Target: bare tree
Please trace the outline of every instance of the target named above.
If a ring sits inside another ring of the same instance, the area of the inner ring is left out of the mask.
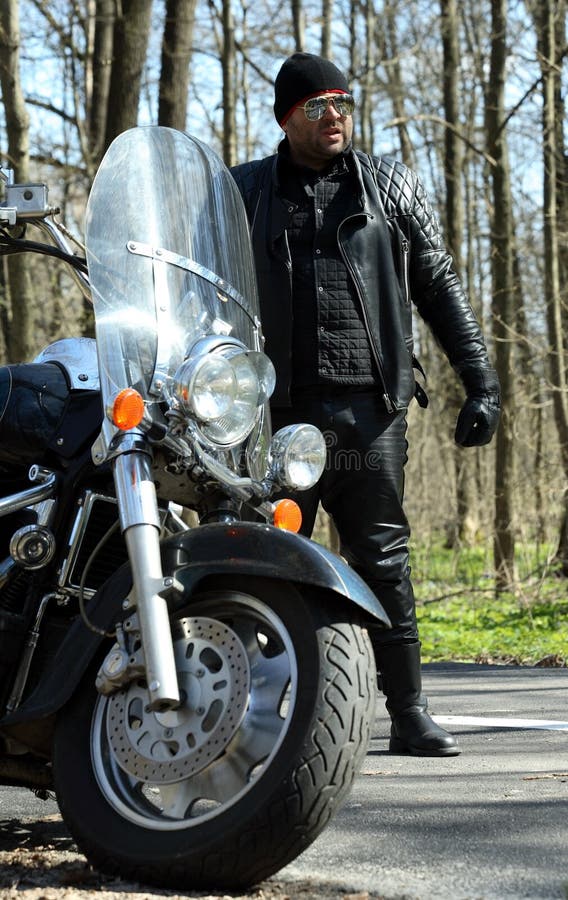
[[[565,115],[561,91],[561,68],[562,54],[565,50],[565,38],[558,45],[558,39],[565,35],[566,9],[564,0],[536,0],[533,8],[542,77],[543,182],[544,188],[545,287],[554,419],[559,438],[562,464],[566,483],[568,483],[568,385],[566,335],[564,330],[566,323],[564,304],[566,286],[562,279],[562,266],[566,259],[566,248],[562,253],[562,243],[566,241],[566,234],[562,235],[562,226],[566,227],[566,212],[565,151],[562,125]],[[563,574],[568,576],[568,488],[564,493],[565,509],[557,554]],[[563,118],[557,120],[559,113]]]
[[[444,135],[445,228],[447,242],[452,253],[457,271],[463,278],[464,212],[464,202],[462,182],[464,171],[465,146],[460,133],[460,52],[458,7],[457,0],[440,0],[443,55],[443,87],[445,126]],[[454,455],[457,513],[455,528],[447,531],[447,541],[452,544],[457,541],[468,544],[473,543],[477,527],[473,510],[475,499],[474,483],[472,472],[476,459],[471,452],[466,453],[455,447]],[[462,400],[461,392],[454,378],[444,378],[444,390],[448,403],[455,415],[458,411]]]
[[[332,0],[322,0],[322,20],[321,43],[321,55],[325,58],[331,58],[331,31],[333,12],[333,4]]]
[[[493,315],[496,363],[501,384],[502,400],[502,415],[496,438],[494,550],[494,562],[498,587],[508,587],[515,578],[515,544],[513,514],[514,476],[514,454],[513,431],[514,409],[514,366],[512,337],[515,319],[514,256],[515,239],[513,221],[509,155],[505,122],[505,86],[507,59],[507,0],[491,0],[491,51],[489,79],[486,90],[485,127],[488,152],[494,161],[491,171],[492,195],[493,200],[491,241],[492,247]]]
[[[20,36],[18,0],[4,0],[0,5],[0,83],[6,116],[6,128],[8,143],[8,163],[14,171],[16,181],[29,181],[29,116],[23,94],[20,76]],[[3,335],[3,354],[12,361],[22,361],[28,358],[33,348],[33,293],[29,271],[23,256],[17,255],[8,259],[7,276],[5,280],[8,296],[6,300],[12,316],[8,321],[8,333]]]
[[[397,7],[397,0],[385,0],[383,15],[384,23],[384,35],[383,54],[386,70],[388,86],[388,92],[392,103],[394,118],[397,124],[402,160],[411,168],[414,164],[414,153],[407,126],[407,120],[404,101],[405,95],[404,82],[398,44]]]
[[[444,133],[444,176],[446,191],[446,237],[458,271],[463,271],[462,253],[464,222],[463,194],[461,184],[463,173],[464,145],[459,135],[459,117],[460,109],[459,86],[459,61],[460,57],[458,27],[457,0],[441,0],[441,27],[443,51],[443,88],[445,120],[450,127],[446,127]]]
[[[186,126],[189,79],[189,68],[192,55],[192,43],[197,0],[166,0],[166,14],[162,47],[158,113],[158,123],[183,131]]]
[[[116,0],[94,0],[94,10],[91,2],[91,8],[94,12],[94,20],[90,19],[87,60],[86,65],[87,69],[85,77],[86,85],[86,116],[88,124],[88,137],[89,157],[86,161],[88,171],[91,179],[103,154],[108,112],[113,52],[113,41]]]
[[[292,21],[295,50],[299,52],[303,52],[305,48],[305,18],[302,0],[291,0]]]
[[[361,98],[358,121],[360,131],[359,144],[360,148],[366,152],[372,152],[374,143],[375,119],[375,105],[374,101],[376,54],[376,15],[373,0],[367,0],[363,8],[364,16],[364,28],[365,38],[363,51],[364,57],[362,65],[361,82]]]
[[[237,162],[236,115],[236,65],[235,42],[235,30],[231,0],[223,0],[222,14],[223,34],[222,62],[223,84],[223,157],[226,166],[234,166]]]
[[[107,119],[104,145],[105,149],[118,134],[136,125],[138,120],[138,111],[143,70],[145,66],[150,29],[152,8],[152,0],[122,0],[114,23],[113,52]]]

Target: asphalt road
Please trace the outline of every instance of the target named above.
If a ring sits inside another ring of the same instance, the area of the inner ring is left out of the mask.
[[[418,900],[501,900],[505,898],[567,898],[568,890],[568,669],[552,669],[455,665],[438,665],[425,668],[424,684],[434,718],[457,736],[463,753],[458,757],[439,759],[397,756],[386,753],[388,724],[382,714],[377,720],[376,735],[353,793],[332,827],[297,861],[282,872],[281,876],[311,875],[315,879],[334,878],[358,890],[368,890],[388,898],[412,898]],[[528,726],[525,719],[551,724],[547,728]],[[460,717],[482,718],[483,722],[459,722]],[[459,717],[450,726],[447,717]]]
[[[426,666],[424,682],[433,716],[457,735],[463,754],[448,759],[424,759],[387,753],[387,718],[380,703],[373,740],[363,768],[348,802],[325,833],[297,860],[276,875],[273,887],[283,891],[270,894],[270,882],[265,882],[267,893],[251,892],[251,896],[306,897],[306,883],[314,891],[308,896],[323,899],[349,893],[401,900],[502,900],[513,898],[568,898],[568,669],[517,668],[450,664]],[[0,788],[0,820],[19,817],[28,824],[57,810],[54,804],[40,804],[30,792]]]

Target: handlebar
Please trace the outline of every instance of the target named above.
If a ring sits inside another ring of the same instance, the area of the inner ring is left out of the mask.
[[[48,202],[48,186],[43,183],[15,183],[13,170],[0,168],[0,182],[4,183],[5,201],[0,204],[0,228],[10,228],[18,224],[34,224],[50,237],[51,244],[39,244],[6,235],[4,243],[12,252],[35,252],[56,256],[69,264],[74,278],[85,298],[92,302],[90,286],[85,261],[76,256],[70,243],[67,238],[71,236],[62,224],[55,221],[54,217],[60,210],[56,207],[51,207]]]

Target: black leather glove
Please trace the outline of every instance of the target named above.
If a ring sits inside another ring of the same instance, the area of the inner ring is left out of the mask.
[[[460,376],[468,395],[458,417],[455,433],[455,440],[457,444],[464,447],[479,446],[489,443],[497,427],[500,413],[500,385],[496,371],[491,368],[471,368],[461,371]]]

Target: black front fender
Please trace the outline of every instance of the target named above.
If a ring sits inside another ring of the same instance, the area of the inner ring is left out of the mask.
[[[338,556],[315,542],[296,534],[263,524],[242,522],[229,525],[212,524],[193,529],[164,542],[162,552],[164,571],[170,573],[176,572],[188,593],[192,594],[202,578],[214,574],[240,574],[262,576],[322,588],[353,602],[375,620],[387,627],[390,623],[382,605],[360,577]]]
[[[207,524],[167,539],[161,544],[164,574],[174,574],[183,587],[183,603],[184,607],[204,579],[216,575],[241,575],[260,576],[321,588],[357,605],[369,619],[390,628],[390,622],[380,603],[363,581],[341,558],[307,538],[267,525],[256,523]],[[1,729],[53,714],[69,699],[104,639],[101,634],[90,629],[77,617],[63,640],[49,668],[44,674],[32,695],[13,713],[0,722]],[[101,631],[112,631],[117,620],[124,616],[122,605],[131,587],[130,569],[126,566],[116,572],[97,593],[88,606],[89,619]]]

